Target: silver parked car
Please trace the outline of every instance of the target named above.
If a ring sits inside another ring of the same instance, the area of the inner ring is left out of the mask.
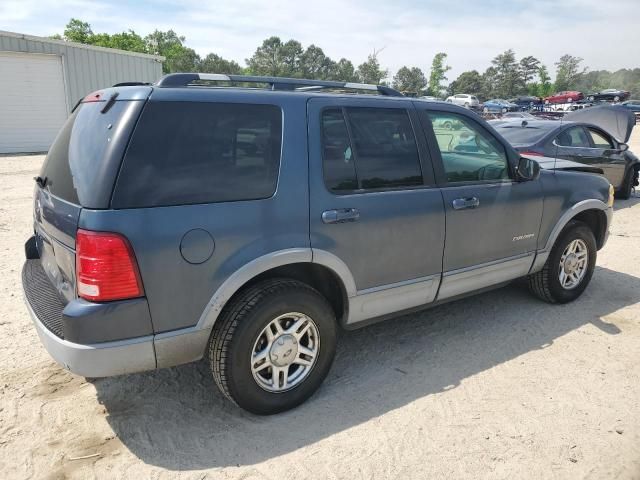
[[[446,100],[447,102],[462,106],[466,108],[475,108],[479,107],[480,103],[477,97],[469,94],[455,94],[457,95],[449,96]]]

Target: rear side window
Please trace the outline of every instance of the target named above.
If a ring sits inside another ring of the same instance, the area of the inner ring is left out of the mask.
[[[591,146],[588,138],[583,128],[581,127],[572,127],[562,132],[558,135],[556,139],[556,143],[561,146],[579,148],[590,148]]]
[[[416,140],[408,113],[400,109],[364,108],[324,109],[322,116],[322,129],[324,176],[327,187],[335,193],[347,193],[354,190],[372,190],[405,188],[423,185],[423,180]]]
[[[117,183],[113,201],[113,208],[132,208],[263,199],[275,194],[281,155],[282,113],[279,107],[270,105],[177,102],[150,102],[145,108],[131,140]]]
[[[589,129],[588,131],[595,147],[598,148],[610,149],[614,148],[612,142],[604,134],[593,129]]]

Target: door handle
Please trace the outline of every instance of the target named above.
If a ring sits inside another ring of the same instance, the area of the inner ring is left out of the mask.
[[[472,209],[478,207],[480,203],[478,197],[467,197],[465,198],[460,198],[453,200],[452,205],[455,210]]]
[[[358,220],[360,215],[358,209],[354,208],[345,208],[341,209],[336,209],[324,211],[322,214],[322,220],[324,224],[339,223],[354,222]]]

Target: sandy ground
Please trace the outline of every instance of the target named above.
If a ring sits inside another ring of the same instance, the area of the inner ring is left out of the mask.
[[[42,162],[42,156],[0,158],[0,298],[3,312],[0,318],[0,470],[2,478],[302,479],[403,478],[640,478],[640,198],[617,202],[611,239],[599,256],[595,277],[582,298],[572,304],[552,307],[533,298],[517,285],[342,335],[334,367],[323,387],[308,403],[289,413],[266,418],[249,415],[221,398],[204,363],[122,377],[89,381],[61,369],[42,348],[23,304],[20,282],[22,246],[30,231],[32,180]],[[640,152],[640,134],[635,132],[635,150]]]

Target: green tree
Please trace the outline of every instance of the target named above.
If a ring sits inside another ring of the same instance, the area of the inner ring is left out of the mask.
[[[300,42],[293,40],[289,40],[280,47],[279,55],[281,60],[281,65],[280,75],[287,77],[302,77],[301,68],[301,58],[304,52],[304,50]]]
[[[89,39],[93,36],[93,32],[89,23],[80,20],[72,17],[66,26],[63,34],[63,38],[68,41],[76,42],[85,44],[90,43]]]
[[[334,62],[328,57],[324,53],[322,49],[312,44],[303,53],[300,58],[300,70],[302,78],[315,79],[326,79],[330,76]]]
[[[500,95],[500,91],[498,90],[498,86],[500,78],[497,68],[492,66],[485,71],[482,76],[482,82],[480,94],[480,98],[482,101],[501,96]]]
[[[227,60],[216,54],[210,53],[199,61],[197,69],[199,72],[208,73],[235,74],[242,74],[242,67],[236,62],[232,60],[231,61]]]
[[[493,81],[494,96],[505,98],[512,97],[524,89],[524,85],[521,80],[519,65],[515,57],[515,53],[511,48],[495,57],[492,61],[492,65],[495,70],[495,77]]]
[[[479,72],[475,70],[467,71],[460,74],[456,80],[449,85],[448,92],[451,95],[463,93],[479,96],[481,93],[483,86],[483,80]]]
[[[195,71],[197,66],[200,62],[200,58],[194,50],[184,45],[185,40],[185,36],[179,36],[172,30],[164,31],[156,30],[144,38],[145,45],[148,53],[164,56],[166,59],[162,66],[165,73]]]
[[[328,79],[332,80],[348,82],[357,82],[358,78],[353,63],[345,58],[341,58],[338,62],[334,63],[329,76]]]
[[[522,83],[526,85],[530,83],[536,76],[540,65],[540,61],[536,58],[532,56],[528,56],[523,58],[519,61],[519,66],[521,77]]]
[[[137,34],[132,30],[111,35],[104,33],[98,34],[94,34],[89,38],[89,42],[93,45],[143,53],[147,53],[147,47],[142,37]]]
[[[246,60],[247,65],[250,72],[255,75],[280,76],[285,73],[285,65],[283,61],[282,54],[283,44],[279,37],[273,36],[264,40],[261,46],[257,48],[252,57]]]
[[[556,68],[556,78],[555,87],[557,91],[569,90],[575,88],[579,77],[586,72],[587,68],[581,68],[580,64],[582,63],[583,59],[579,57],[575,57],[565,53],[555,64]]]
[[[445,65],[447,54],[443,52],[439,52],[434,56],[431,67],[428,84],[428,94],[433,96],[440,97],[442,94],[443,88],[442,83],[447,80],[446,73],[452,67]]]
[[[551,79],[548,73],[547,67],[544,65],[540,65],[538,69],[538,75],[539,81],[537,90],[538,91],[534,94],[540,97],[547,97],[553,93],[553,84],[551,83]]]
[[[420,95],[427,86],[427,81],[426,77],[420,68],[416,67],[410,67],[402,66],[393,78],[392,86],[396,89],[402,91],[412,92]]]
[[[382,69],[378,60],[377,55],[379,52],[375,52],[370,54],[365,62],[358,66],[357,73],[358,80],[363,83],[373,84],[377,85],[381,83],[382,80],[388,76],[388,69]]]

